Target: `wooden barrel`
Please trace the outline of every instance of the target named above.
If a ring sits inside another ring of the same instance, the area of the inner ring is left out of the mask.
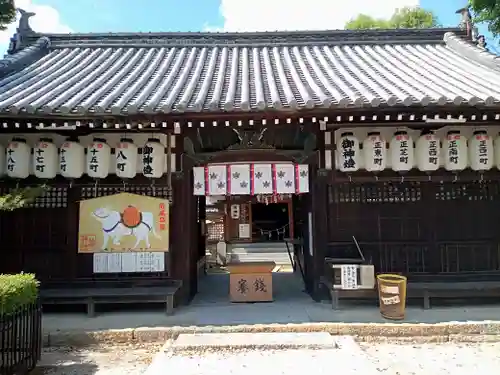
[[[379,274],[377,277],[380,313],[383,317],[390,320],[402,320],[405,318],[406,298],[406,292],[407,278],[404,276],[393,274]]]

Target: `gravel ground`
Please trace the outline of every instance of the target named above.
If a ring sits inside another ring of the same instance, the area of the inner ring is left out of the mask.
[[[233,352],[206,352],[202,354],[191,353],[187,355],[176,356],[165,361],[166,366],[175,373],[177,369],[184,375],[222,375],[226,374],[253,375],[260,373],[296,375],[313,372],[315,375],[330,374],[336,369],[344,375],[359,374],[368,375],[372,374],[389,375],[462,375],[489,374],[496,373],[500,367],[500,343],[470,344],[455,344],[418,345],[360,344],[369,365],[364,362],[362,358],[346,350],[293,350],[257,352],[253,351]]]
[[[446,375],[450,374],[457,375],[491,374],[498,373],[500,366],[500,343],[456,344],[458,343],[414,345],[377,344],[366,344],[362,343],[361,346],[382,375]]]
[[[361,343],[362,352],[357,354],[347,350],[303,350],[233,351],[229,350],[200,352],[191,351],[165,359],[165,366],[170,374],[195,375],[222,375],[226,374],[249,375],[271,373],[275,375],[285,374],[289,375],[309,373],[314,369],[314,375],[331,374],[333,369],[337,369],[344,375],[358,374],[403,375],[464,375],[497,373],[500,366],[500,343],[460,344],[456,343],[416,345]],[[102,346],[76,350],[70,348],[44,349],[42,361],[33,375],[140,375],[147,369],[154,355],[160,351],[161,346],[152,344],[121,346]]]
[[[161,349],[161,345],[154,344],[140,345],[116,345],[91,347],[84,349],[62,348],[47,348],[43,351],[41,360],[38,367],[31,375],[138,375],[143,373],[148,367],[153,357]]]

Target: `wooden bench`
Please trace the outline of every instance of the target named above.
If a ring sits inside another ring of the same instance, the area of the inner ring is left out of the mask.
[[[423,303],[424,309],[431,309],[431,298],[446,298],[450,299],[457,298],[490,297],[500,296],[500,281],[450,281],[445,282],[441,281],[431,282],[415,282],[409,281],[407,287],[407,298],[423,298]]]
[[[54,305],[63,304],[71,305],[84,304],[87,306],[87,315],[91,317],[95,316],[95,304],[102,304],[129,303],[165,303],[166,315],[172,315],[174,311],[174,295],[182,287],[182,281],[169,279],[146,279],[108,280],[77,280],[64,283],[52,282],[42,283],[40,290],[41,303],[46,305],[50,304]]]
[[[326,287],[330,295],[332,307],[333,310],[337,310],[339,305],[340,294],[340,290],[339,289],[335,289],[334,286],[333,281],[328,278],[324,276],[321,276],[320,281],[320,283]]]
[[[320,279],[320,283],[326,287],[330,295],[332,307],[333,310],[339,310],[339,303],[340,299],[350,299],[354,300],[356,299],[361,300],[361,299],[365,300],[376,299],[377,297],[377,293],[376,289],[343,290],[335,288],[332,280],[328,277],[322,276]]]
[[[423,299],[423,309],[431,309],[431,298],[452,299],[482,297],[500,297],[500,280],[495,281],[493,276],[489,279],[483,275],[470,273],[472,274],[454,275],[445,275],[427,276],[424,278],[410,278],[407,285],[407,299],[415,299],[419,298]],[[329,291],[332,303],[332,309],[339,309],[339,299],[378,299],[377,289],[361,291],[347,291],[334,288],[332,279],[324,276],[319,280]]]

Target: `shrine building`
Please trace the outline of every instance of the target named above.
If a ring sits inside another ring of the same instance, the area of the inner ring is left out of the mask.
[[[316,301],[328,296],[322,286],[326,260],[361,258],[377,272],[401,273],[411,280],[455,280],[463,275],[485,281],[497,279],[500,274],[500,96],[500,65],[498,58],[473,42],[468,28],[220,33],[101,33],[46,34],[32,30],[26,13],[0,66],[0,194],[25,186],[48,185],[48,191],[25,208],[0,213],[2,252],[0,272],[34,272],[44,285],[53,282],[70,284],[85,280],[181,280],[182,286],[175,296],[178,305],[188,303],[197,293],[208,247],[212,246],[230,262],[254,261],[258,255],[278,263],[288,261],[287,244],[307,291]],[[121,209],[110,207],[121,199],[128,204]],[[138,195],[158,200],[131,201]]]

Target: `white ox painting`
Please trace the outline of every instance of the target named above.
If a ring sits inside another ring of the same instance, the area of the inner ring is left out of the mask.
[[[169,239],[168,223],[169,202],[164,199],[126,193],[113,195],[81,201],[80,206],[79,238],[79,252],[84,253],[136,251],[159,251],[164,252],[168,251]]]
[[[150,249],[151,246],[149,238],[151,234],[156,238],[161,240],[161,236],[156,232],[155,227],[154,217],[152,212],[140,212],[140,221],[133,227],[128,226],[123,220],[122,213],[105,207],[96,209],[92,214],[97,221],[99,221],[102,226],[102,241],[101,250],[105,252],[108,247],[108,243],[110,239],[113,245],[120,246],[123,238],[127,236],[131,236],[135,238],[135,242],[131,249],[136,249],[140,248],[141,242],[144,241],[145,248]]]

